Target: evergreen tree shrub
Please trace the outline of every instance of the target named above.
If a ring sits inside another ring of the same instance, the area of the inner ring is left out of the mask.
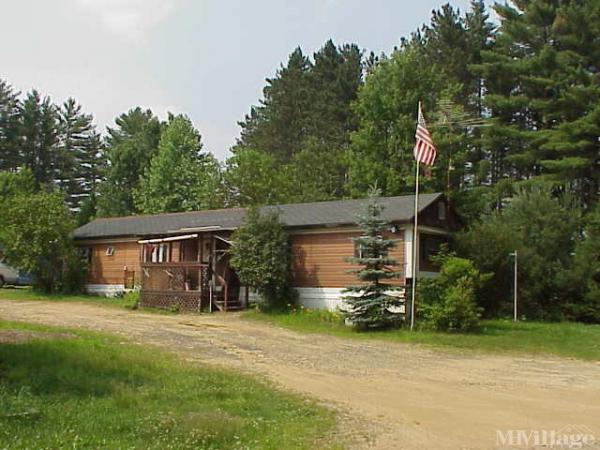
[[[358,252],[356,256],[347,259],[351,262],[362,267],[350,272],[356,275],[361,284],[348,287],[344,290],[344,299],[347,305],[344,314],[346,320],[359,330],[364,331],[368,330],[392,328],[400,325],[403,317],[400,313],[400,307],[403,301],[392,293],[397,287],[388,282],[399,276],[399,272],[393,269],[397,262],[389,256],[389,251],[395,247],[396,240],[385,237],[384,232],[388,227],[387,223],[381,216],[383,209],[377,199],[381,193],[378,189],[374,188],[370,191],[369,200],[365,213],[359,216],[357,222],[362,231],[362,235],[353,239]]]

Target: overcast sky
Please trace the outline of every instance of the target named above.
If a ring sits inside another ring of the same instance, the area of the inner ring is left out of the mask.
[[[261,96],[265,78],[272,75],[295,47],[301,46],[306,54],[312,54],[330,37],[337,43],[353,42],[368,50],[389,52],[405,36],[429,19],[431,10],[446,2],[441,0],[303,0],[245,0],[0,0],[0,75],[21,92],[35,87],[58,103],[72,96],[94,117],[101,128],[112,124],[117,115],[137,105],[150,108],[162,118],[167,111],[187,113],[201,133],[206,148],[222,160],[240,132],[237,123]],[[469,0],[453,0],[452,4],[464,10]]]

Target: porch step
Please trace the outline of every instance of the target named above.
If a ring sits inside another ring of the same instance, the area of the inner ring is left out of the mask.
[[[242,302],[232,300],[227,301],[227,312],[238,311],[244,308],[241,303]],[[225,311],[225,302],[221,300],[213,300],[213,304],[216,306],[219,311]]]

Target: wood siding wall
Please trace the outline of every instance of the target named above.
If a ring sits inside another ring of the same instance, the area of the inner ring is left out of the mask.
[[[292,287],[314,287],[337,288],[345,287],[349,285],[358,284],[355,276],[346,272],[357,267],[344,260],[354,254],[354,245],[351,238],[359,235],[359,233],[340,232],[340,233],[302,234],[292,235],[291,239],[292,257],[292,268],[293,276]],[[398,266],[394,269],[404,271],[404,245],[401,234],[389,235],[398,241],[390,256],[398,261]],[[405,281],[403,273],[400,278],[393,280],[393,284],[403,285]]]
[[[346,271],[357,267],[344,260],[354,254],[354,248],[352,237],[358,236],[359,232],[327,232],[329,233],[297,234],[291,236],[292,264],[293,279],[292,286],[297,287],[308,287],[341,288],[357,283],[356,277]],[[95,284],[124,284],[124,268],[130,271],[135,271],[135,283],[140,281],[140,245],[135,242],[118,242],[120,243],[80,244],[91,248],[91,261],[88,272],[88,283]],[[394,269],[402,272],[398,279],[393,280],[393,284],[403,285],[405,281],[404,270],[405,266],[403,233],[392,234],[388,235],[399,241],[390,255],[399,263]],[[179,261],[180,251],[180,242],[173,242],[171,253],[172,261]],[[107,256],[106,251],[109,246],[115,248],[112,256]]]
[[[139,281],[140,270],[139,253],[140,246],[135,242],[122,242],[120,243],[112,243],[92,244],[87,246],[91,249],[91,262],[88,268],[88,283],[95,284],[124,284],[124,270],[126,266],[128,271],[135,271],[135,283]],[[111,257],[106,254],[108,247],[114,247],[114,252]]]

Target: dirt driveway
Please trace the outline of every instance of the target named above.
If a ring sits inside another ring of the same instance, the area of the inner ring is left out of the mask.
[[[340,432],[352,436],[350,447],[388,449],[497,449],[497,430],[561,430],[567,425],[592,432],[600,443],[600,363],[553,358],[536,358],[448,353],[407,344],[357,341],[327,336],[301,334],[269,325],[244,320],[235,314],[191,315],[170,316],[129,311],[77,303],[31,302],[0,301],[0,318],[73,327],[81,327],[123,335],[137,342],[155,344],[180,353],[187,359],[230,367],[264,376],[286,389],[307,394],[337,408],[340,412]]]

